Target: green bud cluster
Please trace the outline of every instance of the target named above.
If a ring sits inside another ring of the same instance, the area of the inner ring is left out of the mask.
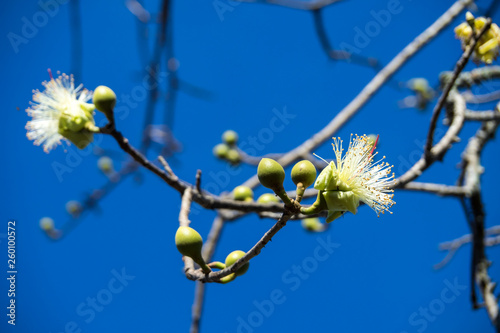
[[[285,176],[285,172],[282,166],[275,160],[268,158],[262,158],[258,166],[257,174],[260,182],[263,186],[273,190],[278,197],[287,205],[292,205],[292,201],[288,196],[283,186]],[[294,165],[291,172],[291,178],[297,188],[297,194],[296,201],[300,202],[305,189],[314,183],[316,176],[316,169],[310,161],[304,160]]]
[[[228,162],[233,165],[236,165],[240,163],[241,159],[240,153],[239,153],[237,148],[238,138],[238,134],[232,130],[228,130],[223,133],[222,138],[222,143],[217,144],[213,149],[214,156],[220,159]]]

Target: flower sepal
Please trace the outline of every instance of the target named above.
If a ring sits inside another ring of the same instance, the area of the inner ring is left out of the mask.
[[[341,215],[346,211],[356,214],[357,212],[357,208],[359,205],[359,198],[356,194],[351,191],[325,191],[321,193],[325,201],[328,208],[329,214],[326,221],[328,222],[332,221]]]
[[[340,179],[339,174],[334,162],[330,162],[328,166],[324,168],[316,180],[315,185],[314,183],[314,188],[320,191],[351,191],[351,187],[344,182]]]

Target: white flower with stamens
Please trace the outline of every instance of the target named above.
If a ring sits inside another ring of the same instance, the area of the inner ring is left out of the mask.
[[[61,139],[66,139],[74,143],[78,148],[83,149],[93,140],[93,133],[96,129],[93,117],[94,105],[85,103],[92,98],[92,92],[84,89],[82,84],[75,88],[73,77],[63,74],[58,77],[42,83],[45,88],[43,92],[36,90],[33,91],[33,102],[30,102],[31,107],[26,110],[32,120],[28,122],[26,126],[28,139],[33,140],[35,145],[43,145],[45,152],[48,152],[62,142]]]
[[[378,215],[382,214],[395,204],[390,186],[394,179],[394,174],[390,174],[392,168],[388,163],[384,162],[385,156],[380,160],[374,163],[374,158],[378,153],[373,153],[375,146],[366,135],[357,136],[353,139],[351,135],[348,152],[342,157],[342,139],[334,138],[333,148],[336,158],[335,163],[331,162],[320,174],[315,183],[314,188],[320,191],[326,203],[329,213],[326,222],[331,222],[346,211],[356,214],[360,200],[371,207]]]

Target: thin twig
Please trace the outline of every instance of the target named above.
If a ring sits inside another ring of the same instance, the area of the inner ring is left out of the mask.
[[[436,127],[440,112],[444,105],[452,88],[453,88],[458,77],[464,68],[468,61],[472,55],[477,43],[481,37],[490,27],[491,23],[491,19],[488,19],[483,27],[477,35],[473,33],[473,37],[470,43],[466,48],[459,60],[457,62],[451,79],[447,82],[445,87],[433,111],[427,137],[427,139],[424,150],[426,157],[429,157],[431,149],[433,145],[433,141],[434,133]]]
[[[231,266],[222,270],[216,272],[212,272],[206,275],[200,270],[195,270],[193,269],[185,271],[187,277],[192,280],[196,280],[204,282],[217,282],[223,277],[235,272],[244,265],[250,260],[254,257],[258,255],[265,246],[272,238],[276,233],[284,227],[289,219],[294,213],[289,211],[285,211],[275,225],[269,229],[261,239],[241,258],[237,261]]]
[[[189,226],[190,223],[189,216],[192,200],[192,192],[191,188],[186,188],[186,189],[183,194],[182,198],[181,207],[179,215],[179,222],[180,226]]]

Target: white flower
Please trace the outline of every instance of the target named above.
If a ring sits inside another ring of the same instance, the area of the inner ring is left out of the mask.
[[[42,83],[45,88],[43,92],[36,90],[33,91],[33,102],[30,102],[31,107],[26,110],[32,120],[28,122],[26,126],[28,139],[33,140],[35,145],[43,145],[45,152],[48,152],[62,142],[61,139],[67,139],[82,149],[92,141],[92,133],[87,130],[89,126],[94,125],[93,115],[94,105],[85,103],[92,98],[92,92],[84,89],[82,84],[75,88],[73,76],[63,74],[56,78]]]
[[[327,223],[340,216],[345,211],[349,211],[355,214],[360,200],[368,205],[379,215],[389,210],[391,206],[395,204],[390,186],[394,179],[394,174],[390,174],[391,166],[382,159],[374,163],[374,157],[378,154],[373,152],[374,148],[372,142],[366,135],[356,136],[353,141],[352,135],[347,153],[342,157],[342,139],[334,138],[333,148],[336,158],[336,163],[332,162],[321,172],[316,181],[314,187],[321,191],[328,207],[329,215]]]

